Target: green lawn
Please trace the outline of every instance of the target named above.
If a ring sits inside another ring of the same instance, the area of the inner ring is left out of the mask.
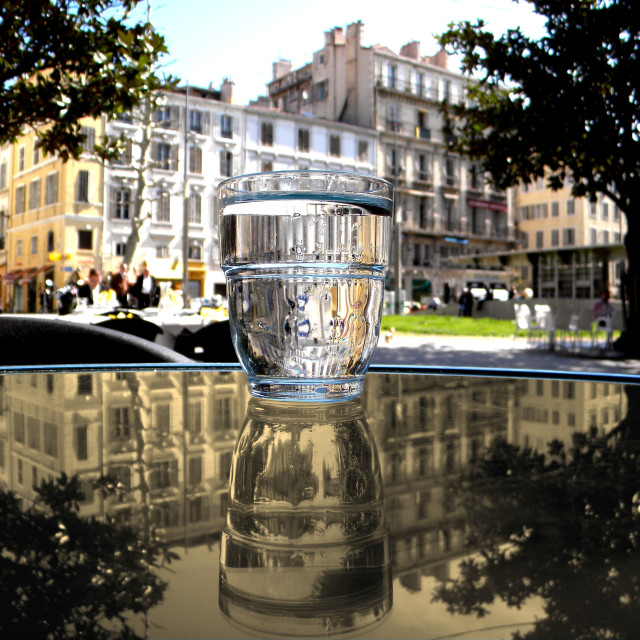
[[[382,317],[382,331],[388,330],[393,327],[396,332],[419,335],[420,334],[463,336],[478,336],[509,337],[513,336],[515,325],[515,320],[502,320],[490,318],[476,318],[419,314],[412,315],[390,315]],[[523,336],[528,335],[524,330],[518,333]]]

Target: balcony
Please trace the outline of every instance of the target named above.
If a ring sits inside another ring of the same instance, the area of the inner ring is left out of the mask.
[[[427,140],[431,140],[431,130],[428,128],[420,126],[416,126],[416,138]]]

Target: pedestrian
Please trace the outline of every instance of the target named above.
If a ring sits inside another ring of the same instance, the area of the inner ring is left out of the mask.
[[[116,296],[119,306],[128,307],[128,299],[129,285],[127,273],[127,264],[123,262],[115,273],[112,274],[110,284],[110,288],[115,291]]]
[[[594,303],[593,308],[594,320],[598,320],[600,318],[609,318],[613,315],[614,311],[612,306],[609,301],[610,297],[610,294],[608,289],[603,290],[599,299]]]
[[[146,261],[141,264],[141,272],[137,277],[135,284],[131,287],[129,291],[132,296],[136,298],[136,305],[138,309],[144,309],[152,306],[157,308],[159,301],[160,293],[158,285],[155,278],[151,274]]]

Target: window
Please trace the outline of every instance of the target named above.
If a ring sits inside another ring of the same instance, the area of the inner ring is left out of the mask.
[[[318,83],[314,85],[314,89],[313,93],[316,101],[321,101],[325,100],[328,96],[328,84],[327,79],[323,81]]]
[[[81,170],[78,172],[77,183],[77,202],[88,203],[89,201],[89,170]]]
[[[57,431],[57,425],[46,421],[43,426],[44,436],[44,453],[49,456],[56,457],[58,444]]]
[[[166,192],[161,192],[158,196],[156,206],[156,220],[160,222],[170,222],[170,194]]]
[[[298,131],[298,151],[303,152],[309,152],[310,146],[310,142],[309,129],[300,128]]]
[[[91,251],[93,248],[93,231],[89,229],[78,229],[78,250],[87,250]]]
[[[231,177],[233,170],[233,152],[221,150],[220,155],[220,176]]]
[[[571,198],[566,200],[566,214],[569,215],[574,215],[575,213],[575,199]]]
[[[233,139],[233,119],[230,115],[223,114],[220,118],[220,136],[224,138]]]
[[[52,204],[58,202],[58,172],[54,172],[46,176],[45,185],[45,204]]]
[[[202,240],[190,240],[188,248],[188,259],[193,260],[201,261],[203,252]]]
[[[93,391],[93,378],[92,374],[79,374],[77,378],[77,395],[91,395]]]
[[[31,210],[39,208],[41,203],[41,180],[42,179],[38,178],[31,181],[29,185],[29,210]]]
[[[589,205],[589,217],[594,218],[596,217],[596,211],[597,203],[595,202],[590,202]]]
[[[189,172],[198,174],[202,174],[202,150],[200,147],[192,146],[189,149]]]
[[[445,182],[447,186],[457,186],[457,169],[455,160],[451,158],[446,158],[445,163]]]
[[[18,171],[24,171],[25,167],[25,148],[26,147],[22,146],[19,148],[18,155]]]
[[[188,430],[192,435],[200,434],[202,429],[202,403],[198,401],[188,403]]]
[[[339,157],[341,154],[341,140],[339,135],[330,135],[329,140],[329,155],[336,157]]]
[[[575,228],[565,228],[563,231],[563,246],[571,246],[575,244]]]
[[[604,202],[603,202],[601,206],[601,216],[602,220],[608,220],[609,218],[609,207],[608,203]]]
[[[23,255],[23,243],[22,239],[18,239],[16,242],[16,256],[18,257],[22,257]]]
[[[54,235],[53,231],[48,231],[46,237],[46,251],[49,252],[54,251]]]
[[[543,248],[544,244],[544,232],[542,231],[537,231],[536,234],[536,248],[539,249]]]
[[[162,128],[171,129],[174,127],[173,110],[169,105],[163,105],[156,108],[154,120],[157,125]]]
[[[170,435],[171,415],[171,405],[167,404],[156,405],[154,409],[155,417],[155,427],[161,435]]]
[[[426,154],[419,154],[417,158],[417,179],[421,181],[429,181],[429,176],[428,159]]]
[[[424,94],[425,84],[425,77],[424,73],[422,73],[418,72],[416,76],[416,92],[418,96],[422,96]]]
[[[38,239],[37,235],[33,235],[31,238],[30,245],[30,253],[33,255],[37,254],[38,246]]]
[[[201,224],[201,220],[202,198],[199,193],[190,193],[188,200],[188,222],[191,224]]]
[[[397,65],[388,64],[388,70],[387,77],[388,87],[392,88],[396,88],[397,78]]]
[[[112,415],[113,433],[113,440],[125,440],[131,438],[131,426],[129,416],[130,416],[128,407],[118,407],[113,409]]]
[[[551,204],[551,216],[554,217],[558,217],[559,215],[559,202],[554,200]]]
[[[551,230],[551,246],[554,247],[558,247],[559,245],[559,231],[558,229],[555,229]]]
[[[116,242],[114,248],[114,255],[119,256],[124,256],[125,254],[126,247],[126,243],[122,242]]]
[[[125,139],[120,141],[120,151],[119,156],[111,161],[113,165],[126,166],[130,166],[132,163],[132,158],[133,154],[132,147],[132,139]]]
[[[188,482],[189,486],[199,485],[202,481],[203,475],[203,461],[201,456],[189,458],[188,465]]]
[[[83,151],[90,153],[94,152],[95,144],[95,129],[91,127],[80,127],[80,133],[83,137],[82,146]]]
[[[189,110],[189,130],[198,133],[204,133],[203,124],[203,115],[201,111],[197,110]]]
[[[589,231],[590,235],[590,244],[593,245],[597,244],[597,229],[592,227]]]
[[[15,210],[16,214],[24,213],[26,205],[25,198],[25,185],[19,185],[15,191]]]
[[[268,122],[263,122],[261,125],[261,144],[264,146],[273,146],[273,124]]]
[[[0,166],[0,189],[2,189],[6,188],[7,184],[7,180],[8,168],[7,162],[3,162]]]
[[[111,217],[118,219],[130,219],[131,194],[131,190],[125,188],[123,189],[116,188],[111,190]]]
[[[610,242],[610,234],[609,230],[603,230],[602,233],[602,244],[609,244]]]
[[[177,168],[177,146],[173,146],[167,143],[157,141],[152,143],[152,159],[158,169],[175,171]]]
[[[357,157],[358,161],[363,162],[367,162],[369,159],[369,144],[367,140],[359,140],[358,142]]]
[[[88,460],[88,427],[89,426],[85,425],[75,427],[75,444],[76,456],[77,460]]]
[[[40,160],[40,150],[38,146],[37,147],[38,140],[34,140],[32,153],[33,161],[33,165],[35,165],[39,164]]]
[[[563,383],[564,395],[564,399],[575,399],[575,381],[566,381]]]
[[[160,245],[156,246],[156,257],[159,258],[168,258],[169,256],[169,247],[166,245]]]

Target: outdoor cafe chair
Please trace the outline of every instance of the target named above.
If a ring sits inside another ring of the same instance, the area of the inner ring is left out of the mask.
[[[58,320],[34,316],[20,317],[0,316],[0,366],[107,364],[171,363],[193,363],[191,359],[168,348],[138,337],[94,325],[64,322]]]

